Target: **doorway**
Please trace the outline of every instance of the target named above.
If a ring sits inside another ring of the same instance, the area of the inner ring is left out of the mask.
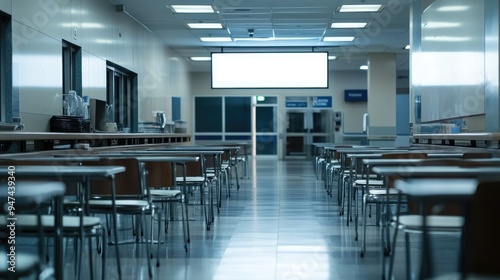
[[[316,102],[308,102],[309,105],[303,106],[306,108],[293,108],[287,107],[285,111],[285,118],[286,122],[284,147],[285,153],[285,158],[291,159],[292,158],[311,158],[314,154],[313,147],[313,143],[322,143],[333,142],[332,127],[332,117],[331,102],[324,108],[316,108]],[[314,101],[314,97],[309,100]]]

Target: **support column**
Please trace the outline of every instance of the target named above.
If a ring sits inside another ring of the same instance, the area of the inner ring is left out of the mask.
[[[386,53],[368,54],[368,101],[367,106],[369,119],[367,136],[370,145],[383,146],[394,146],[396,137],[396,54]]]
[[[486,0],[485,3],[485,82],[485,132],[500,132],[500,107],[499,84],[499,36],[499,16],[500,6],[498,0]]]

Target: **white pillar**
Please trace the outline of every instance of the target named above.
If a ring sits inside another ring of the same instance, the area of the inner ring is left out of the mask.
[[[368,55],[368,101],[367,105],[368,117],[368,140],[370,145],[385,146],[394,146],[396,137],[396,54],[390,53],[375,53]]]

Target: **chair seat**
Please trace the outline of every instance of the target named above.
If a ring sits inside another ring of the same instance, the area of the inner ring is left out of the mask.
[[[382,180],[368,180],[369,186],[382,186],[384,185],[384,181]],[[355,180],[355,185],[362,186],[366,186],[366,179],[357,179],[359,180]]]
[[[358,179],[366,179],[366,174],[357,174],[356,177]],[[368,174],[368,178],[370,179],[374,179],[378,178],[378,175],[376,174]]]
[[[150,193],[152,197],[153,195],[153,199],[155,199],[155,196],[170,197],[174,197],[181,194],[181,191],[179,190],[161,189],[150,189]]]
[[[26,230],[38,230],[38,225],[37,216],[35,215],[25,214],[27,215],[16,215],[17,220],[16,225]],[[80,217],[76,216],[63,216],[63,231],[70,230],[74,231],[80,229]],[[101,225],[101,221],[99,217],[84,216],[83,219],[83,227],[88,228]],[[42,215],[41,218],[42,224],[45,230],[51,230],[55,227],[54,216],[50,215]],[[2,215],[0,217],[0,223],[2,226],[7,224],[6,216]]]
[[[444,231],[448,230],[452,231],[461,230],[464,224],[464,218],[460,216],[448,216],[434,215],[430,215],[426,217],[426,226],[429,231]],[[422,230],[423,222],[422,216],[418,215],[401,215],[399,218],[399,226],[400,226],[407,230]]]
[[[136,211],[140,209],[149,208],[150,204],[145,200],[129,199],[118,199],[115,201],[116,209],[119,211],[129,210],[133,211],[134,210]],[[88,202],[90,209],[98,209],[102,210],[107,208],[108,210],[112,208],[112,200],[104,199],[90,199]],[[69,202],[65,202],[65,205],[70,206],[78,206],[80,202],[74,201]]]
[[[369,191],[368,191],[370,195],[380,196],[387,195],[387,189],[383,188],[378,188],[380,189],[369,189]],[[389,188],[389,195],[396,195],[400,192],[397,189]]]
[[[392,204],[397,203],[399,198],[399,194],[397,189],[394,189],[390,188],[389,191],[389,198],[387,198],[387,190],[384,188],[370,188],[365,196],[366,201],[372,203],[387,203],[387,201]],[[400,199],[402,203],[406,200],[406,196],[402,195]]]
[[[189,183],[201,183],[205,182],[205,178],[201,176],[187,176],[186,178],[186,182]],[[184,177],[177,177],[176,180],[176,182],[184,182]]]

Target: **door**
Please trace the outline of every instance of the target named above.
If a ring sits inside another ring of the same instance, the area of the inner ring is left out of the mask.
[[[331,142],[331,137],[332,117],[331,110],[309,109],[288,109],[285,116],[286,122],[285,145],[285,157],[290,158],[310,158],[313,154],[313,143],[320,143]]]

